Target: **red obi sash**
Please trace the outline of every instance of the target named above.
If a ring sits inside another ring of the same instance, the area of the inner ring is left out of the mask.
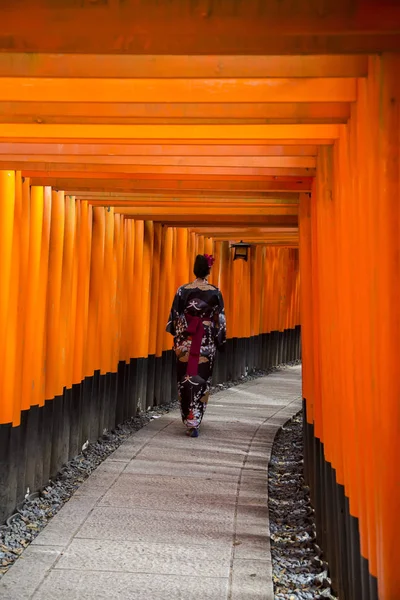
[[[198,369],[201,345],[204,333],[204,327],[203,323],[210,320],[210,317],[206,317],[202,318],[197,316],[186,314],[186,318],[188,325],[187,332],[192,338],[190,351],[187,368],[187,376],[196,376],[198,373]]]

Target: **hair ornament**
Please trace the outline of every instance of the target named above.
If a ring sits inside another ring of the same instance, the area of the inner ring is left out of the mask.
[[[211,255],[206,254],[204,255],[207,261],[208,266],[210,269],[213,265],[215,261],[215,258]]]

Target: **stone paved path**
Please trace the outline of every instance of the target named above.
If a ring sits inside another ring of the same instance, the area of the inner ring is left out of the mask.
[[[191,439],[184,435],[177,410],[155,420],[131,437],[94,472],[40,534],[0,582],[0,599],[8,600],[273,600],[267,501],[267,465],[276,430],[301,407],[301,367],[285,368],[272,375],[222,392],[211,397],[199,439]]]

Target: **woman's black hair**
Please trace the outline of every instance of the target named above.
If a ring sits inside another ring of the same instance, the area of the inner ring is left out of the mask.
[[[210,273],[210,268],[208,264],[208,262],[205,256],[203,255],[197,255],[195,261],[193,270],[196,277],[202,279],[206,278]]]

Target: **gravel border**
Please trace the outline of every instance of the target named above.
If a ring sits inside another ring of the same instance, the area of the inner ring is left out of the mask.
[[[291,419],[278,431],[273,445],[269,468],[268,483],[271,548],[275,600],[335,600],[332,591],[329,576],[328,564],[324,561],[322,551],[316,541],[315,515],[310,500],[309,488],[305,485],[303,473],[303,416],[301,411]]]
[[[179,403],[175,401],[169,404],[151,408],[117,426],[113,431],[107,432],[95,442],[84,445],[80,454],[67,463],[53,479],[40,491],[30,495],[16,508],[16,512],[7,520],[6,524],[0,526],[0,580],[26,548],[44,528],[51,518],[56,514],[94,470],[125,441],[132,435],[146,425],[152,420],[178,407]],[[285,365],[265,370],[255,370],[238,380],[216,385],[211,388],[210,393],[215,394],[235,386],[266,376],[275,371],[284,369]],[[300,364],[299,360],[285,366]]]

